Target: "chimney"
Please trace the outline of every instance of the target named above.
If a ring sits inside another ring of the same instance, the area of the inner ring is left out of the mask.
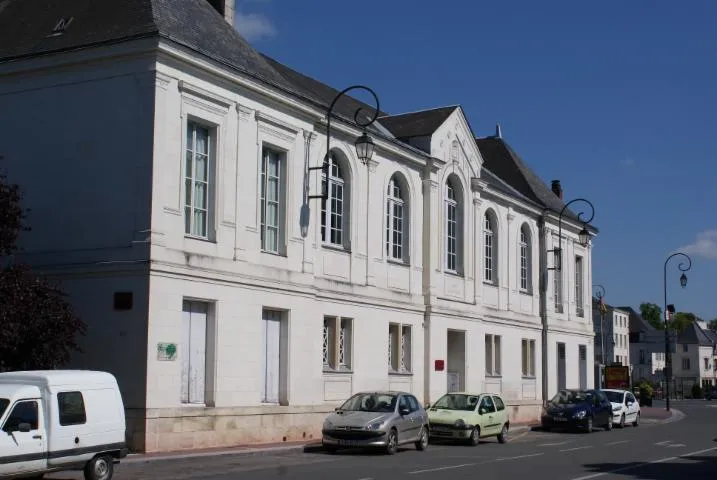
[[[235,0],[207,0],[210,4],[219,14],[223,16],[226,21],[234,28],[235,10]]]
[[[502,138],[502,132],[501,127],[499,123],[497,123],[496,126],[496,130],[495,137],[500,138]]]
[[[553,180],[552,183],[551,188],[552,192],[562,200],[563,198],[563,190],[561,185],[560,180]]]

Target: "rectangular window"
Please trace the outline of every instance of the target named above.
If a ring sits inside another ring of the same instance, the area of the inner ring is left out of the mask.
[[[80,425],[86,423],[86,412],[82,393],[78,391],[71,392],[62,392],[57,394],[59,422],[61,426]]]
[[[447,259],[446,269],[455,273],[458,269],[458,230],[458,207],[457,202],[450,200],[446,200],[446,213],[447,221],[446,225]]]
[[[352,319],[329,316],[324,317],[323,332],[323,363],[325,371],[351,371],[352,363]]]
[[[179,353],[182,363],[181,390],[181,402],[187,404],[205,404],[206,374],[207,324],[209,304],[204,302],[184,300],[183,305],[182,332],[183,331],[182,341],[179,347]]]
[[[281,336],[282,312],[265,308],[262,312],[262,383],[261,398],[263,403],[271,403],[278,404],[280,395],[282,353],[281,344]]]
[[[522,375],[525,377],[535,377],[535,361],[536,357],[535,350],[535,340],[523,339],[522,342]]]
[[[639,363],[641,364],[645,364],[646,362],[646,353],[644,349],[640,349],[639,352]]]
[[[25,423],[29,425],[31,431],[35,431],[39,429],[39,411],[38,402],[34,400],[27,400],[16,403],[6,420],[2,428],[5,433],[18,432],[21,424]]]
[[[285,182],[284,173],[285,154],[268,148],[264,146],[262,154],[260,200],[261,234],[261,247],[263,251],[278,254],[282,254],[284,250],[284,216],[285,212],[284,189]]]
[[[196,237],[208,239],[210,232],[212,191],[213,187],[212,182],[213,164],[211,147],[212,143],[212,137],[210,129],[190,120],[187,124],[185,166],[184,172],[185,182],[185,234]]]
[[[555,313],[563,313],[562,300],[562,272],[559,270],[553,270],[554,284],[554,295]]]
[[[576,313],[578,317],[584,317],[584,295],[583,278],[584,273],[583,268],[583,257],[579,256],[575,256],[575,283]]]
[[[495,282],[494,273],[494,237],[493,226],[490,218],[486,215],[484,219],[484,282],[493,283]]]
[[[522,227],[520,235],[520,290],[528,293],[530,284],[530,279],[529,250],[528,235],[525,230],[526,227]]]
[[[402,325],[390,322],[389,327],[388,364],[389,372],[394,373],[411,373],[411,359],[412,355],[411,340],[411,325]]]
[[[495,376],[501,376],[501,337],[498,335],[485,334],[485,351],[486,375]]]
[[[683,358],[682,361],[682,369],[685,370],[690,370],[691,365],[690,364],[690,359],[688,358]]]
[[[709,369],[709,358],[704,358],[704,369]]]

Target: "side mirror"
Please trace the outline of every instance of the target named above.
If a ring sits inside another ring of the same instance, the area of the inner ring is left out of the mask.
[[[409,414],[410,414],[410,410],[406,407],[400,407],[399,410],[400,415],[405,416]]]
[[[31,425],[28,423],[19,423],[18,427],[18,431],[24,433],[30,432],[31,430]]]
[[[484,407],[480,407],[478,410],[479,415],[484,415],[486,413],[486,409]]]

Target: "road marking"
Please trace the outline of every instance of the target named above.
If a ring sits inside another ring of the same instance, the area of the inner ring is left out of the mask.
[[[560,450],[560,452],[567,452],[572,451],[585,449],[589,448],[593,448],[590,446],[583,446],[581,447],[577,447],[566,449]]]
[[[408,474],[415,474],[433,472],[442,471],[452,469],[461,468],[469,466],[473,466],[478,465],[475,463],[468,463],[464,464],[449,466],[432,468],[408,472]]]
[[[373,480],[373,478],[371,477],[365,477],[367,478],[358,479],[361,480]]]
[[[685,446],[687,445],[683,444],[675,443],[677,444],[673,444],[665,445],[668,447],[687,447]]]
[[[617,441],[608,443],[605,445],[609,446],[616,445],[620,444],[629,443],[629,440],[620,440],[622,441]]]
[[[539,446],[557,446],[567,444],[572,442],[568,441],[563,441],[565,442],[548,443],[542,444],[537,445]]]
[[[664,446],[671,443],[671,441],[669,440],[665,441],[655,443],[655,445]]]
[[[640,468],[649,465],[662,463],[674,460],[698,455],[717,450],[716,446],[711,448],[688,453],[677,456],[665,458],[653,461],[645,462],[604,472],[589,475],[580,477],[576,477],[570,480],[585,480],[612,474]]]
[[[539,456],[544,455],[543,453],[536,453],[534,454],[530,454],[511,457],[504,457],[492,460],[488,460],[481,462],[467,463],[463,464],[440,467],[431,468],[419,470],[408,472],[408,474],[415,474],[435,472],[455,469],[485,464],[489,463],[506,461]]]
[[[500,462],[500,461],[515,460],[525,458],[534,457],[543,455],[543,453],[537,453],[533,454],[529,454],[511,457],[505,457],[499,458],[493,461]],[[487,463],[489,462],[485,462],[483,463]]]

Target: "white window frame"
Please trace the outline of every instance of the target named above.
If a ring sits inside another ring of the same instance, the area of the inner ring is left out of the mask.
[[[502,337],[499,335],[485,334],[485,372],[486,376],[498,377],[502,376]]]
[[[536,378],[536,373],[535,365],[536,359],[536,341],[533,339],[529,339],[523,338],[521,344],[522,375],[525,378]]]
[[[323,325],[323,360],[322,358],[323,368],[325,373],[341,372],[352,372],[353,358],[352,359],[353,347],[353,319],[344,317],[332,316],[324,316]]]
[[[497,277],[497,236],[495,231],[497,228],[497,223],[491,213],[487,211],[484,215],[483,222],[483,244],[484,250],[483,254],[484,262],[484,267],[483,282],[492,285],[497,285],[498,278]]]
[[[444,198],[444,236],[445,246],[444,267],[446,272],[459,275],[463,272],[463,257],[462,253],[463,243],[463,213],[461,191],[456,185],[454,179],[448,178],[445,183]],[[454,234],[450,235],[450,227],[453,226]],[[453,248],[450,247],[452,242]]]
[[[585,317],[584,304],[584,257],[580,255],[575,255],[575,290],[576,312],[577,317]]]
[[[190,329],[190,346],[184,345],[184,316],[188,306],[189,312],[193,313],[192,306],[197,306],[205,316],[204,333],[204,351],[203,366],[199,369],[203,371],[203,390],[199,399],[193,398],[187,378],[186,389],[185,384],[184,371],[180,380],[180,404],[187,406],[213,406],[215,393],[216,353],[216,338],[215,303],[209,300],[187,297],[183,297],[182,302],[182,321],[181,326],[183,340],[178,353],[183,366],[185,359],[189,359],[192,337]],[[191,359],[189,369],[186,374],[191,376]]]
[[[519,248],[520,270],[519,280],[520,282],[520,291],[524,293],[530,293],[532,290],[532,237],[528,228],[525,224],[520,228],[519,239]]]
[[[388,367],[389,373],[406,374],[412,373],[412,344],[412,326],[407,324],[393,323],[389,323],[388,342]]]
[[[260,185],[259,190],[260,212],[260,244],[262,252],[278,255],[286,255],[286,188],[287,184],[286,173],[287,152],[283,150],[264,143],[262,147],[262,153],[260,169]],[[269,204],[274,202],[277,206],[277,214],[276,225],[267,225]],[[269,191],[269,183],[274,178],[277,183],[277,199],[269,199],[265,196]],[[271,178],[267,173],[271,157],[276,158],[278,176]],[[276,246],[268,245],[268,232],[273,229],[276,233]]]
[[[563,313],[563,288],[562,273],[562,269],[553,269],[553,289],[554,307],[556,313]],[[553,244],[555,249],[560,244],[554,239]],[[565,252],[560,252],[561,256]]]
[[[184,230],[185,236],[205,240],[211,240],[213,236],[215,208],[215,193],[217,137],[217,126],[193,117],[188,117],[185,123],[185,128],[182,171],[183,183],[182,189],[183,193],[183,214],[185,226]],[[197,164],[198,155],[206,156],[206,180],[196,178]],[[206,153],[196,151],[197,134],[200,129],[207,132]],[[201,183],[205,184],[206,192],[205,208],[197,207],[196,186]],[[196,230],[195,217],[196,212],[204,212],[205,220],[204,229]],[[187,140],[191,135],[191,144]],[[191,155],[191,160],[187,157]]]
[[[386,255],[389,260],[404,263],[408,263],[408,238],[409,234],[408,221],[408,203],[406,198],[407,194],[406,189],[396,173],[390,178],[387,190],[386,211]],[[400,211],[400,216],[395,215],[397,211]],[[401,239],[397,241],[396,237]]]
[[[331,151],[329,158],[328,176],[322,172],[322,191],[325,184],[328,194],[326,201],[321,199],[321,240],[324,245],[340,248],[348,249],[350,244],[349,238],[350,230],[350,173],[347,165]],[[338,239],[332,240],[331,232],[337,232]],[[334,205],[340,202],[341,208],[334,211]],[[341,194],[337,195],[340,190]]]

